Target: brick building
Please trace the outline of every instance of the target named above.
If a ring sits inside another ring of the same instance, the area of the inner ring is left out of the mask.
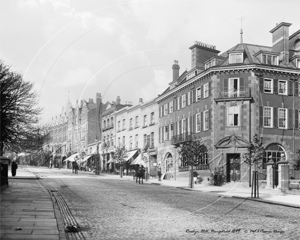
[[[183,142],[194,136],[203,138],[208,152],[204,154],[197,169],[205,169],[209,167],[211,171],[220,170],[225,174],[227,182],[238,180],[248,181],[249,166],[244,163],[243,154],[246,153],[254,134],[258,134],[263,140],[265,151],[261,172],[265,174],[266,164],[270,159],[277,163],[283,157],[292,163],[296,150],[300,148],[300,128],[299,124],[300,94],[299,90],[300,64],[300,30],[289,36],[289,28],[291,24],[283,22],[279,24],[271,30],[272,38],[271,46],[265,46],[243,43],[241,34],[241,42],[220,55],[214,46],[198,42],[191,47],[191,70],[179,74],[179,66],[176,60],[173,66],[173,80],[170,85],[156,100],[159,105],[159,144],[158,159],[161,163],[163,172],[171,178],[176,177],[177,172],[187,170],[186,166],[182,163],[176,149]]]

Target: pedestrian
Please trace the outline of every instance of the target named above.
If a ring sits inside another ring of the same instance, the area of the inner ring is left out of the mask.
[[[159,177],[158,181],[161,181],[161,175],[162,177],[161,168],[159,166],[158,171],[158,179]]]
[[[79,167],[77,162],[76,161],[74,162],[75,174],[78,174]]]
[[[75,162],[76,161],[72,162],[72,173],[75,173]]]
[[[18,165],[15,160],[14,162],[13,160],[11,168],[12,176],[15,177],[16,175],[16,171],[18,167]]]
[[[52,161],[50,159],[49,164],[49,168],[52,168]]]

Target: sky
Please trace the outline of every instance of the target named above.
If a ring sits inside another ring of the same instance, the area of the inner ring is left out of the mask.
[[[287,22],[292,23],[289,30],[291,34],[300,29],[300,0],[159,0],[0,0],[0,59],[14,71],[23,75],[24,80],[34,83],[34,87],[38,96],[39,106],[43,108],[40,120],[45,123],[50,122],[52,118],[59,115],[69,99],[74,107],[77,101],[95,99],[97,92],[102,94],[103,102],[114,101],[119,95],[122,103],[131,102],[136,105],[141,97],[145,101],[155,98],[167,88],[172,80],[172,65],[177,59],[180,67],[180,73],[191,69],[191,53],[189,48],[196,41],[214,45],[221,54],[240,42],[240,30],[242,25],[244,43],[272,46],[272,36],[270,32],[279,22]]]

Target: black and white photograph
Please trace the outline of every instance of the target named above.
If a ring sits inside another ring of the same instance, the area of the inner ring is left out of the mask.
[[[300,7],[300,0],[34,0],[0,0],[0,181],[1,185],[0,204],[0,240],[29,240],[174,240],[191,239],[300,240]]]

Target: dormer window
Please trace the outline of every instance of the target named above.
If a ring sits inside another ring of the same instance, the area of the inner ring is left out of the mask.
[[[243,53],[239,52],[241,53],[230,53],[229,56],[229,64],[242,63],[243,63]]]
[[[274,65],[278,65],[278,56],[276,56],[268,54],[262,54],[261,57],[262,57],[261,61],[263,64]]]
[[[214,57],[213,59],[209,61],[206,63],[205,64],[205,70],[211,67],[216,66],[216,60]]]

